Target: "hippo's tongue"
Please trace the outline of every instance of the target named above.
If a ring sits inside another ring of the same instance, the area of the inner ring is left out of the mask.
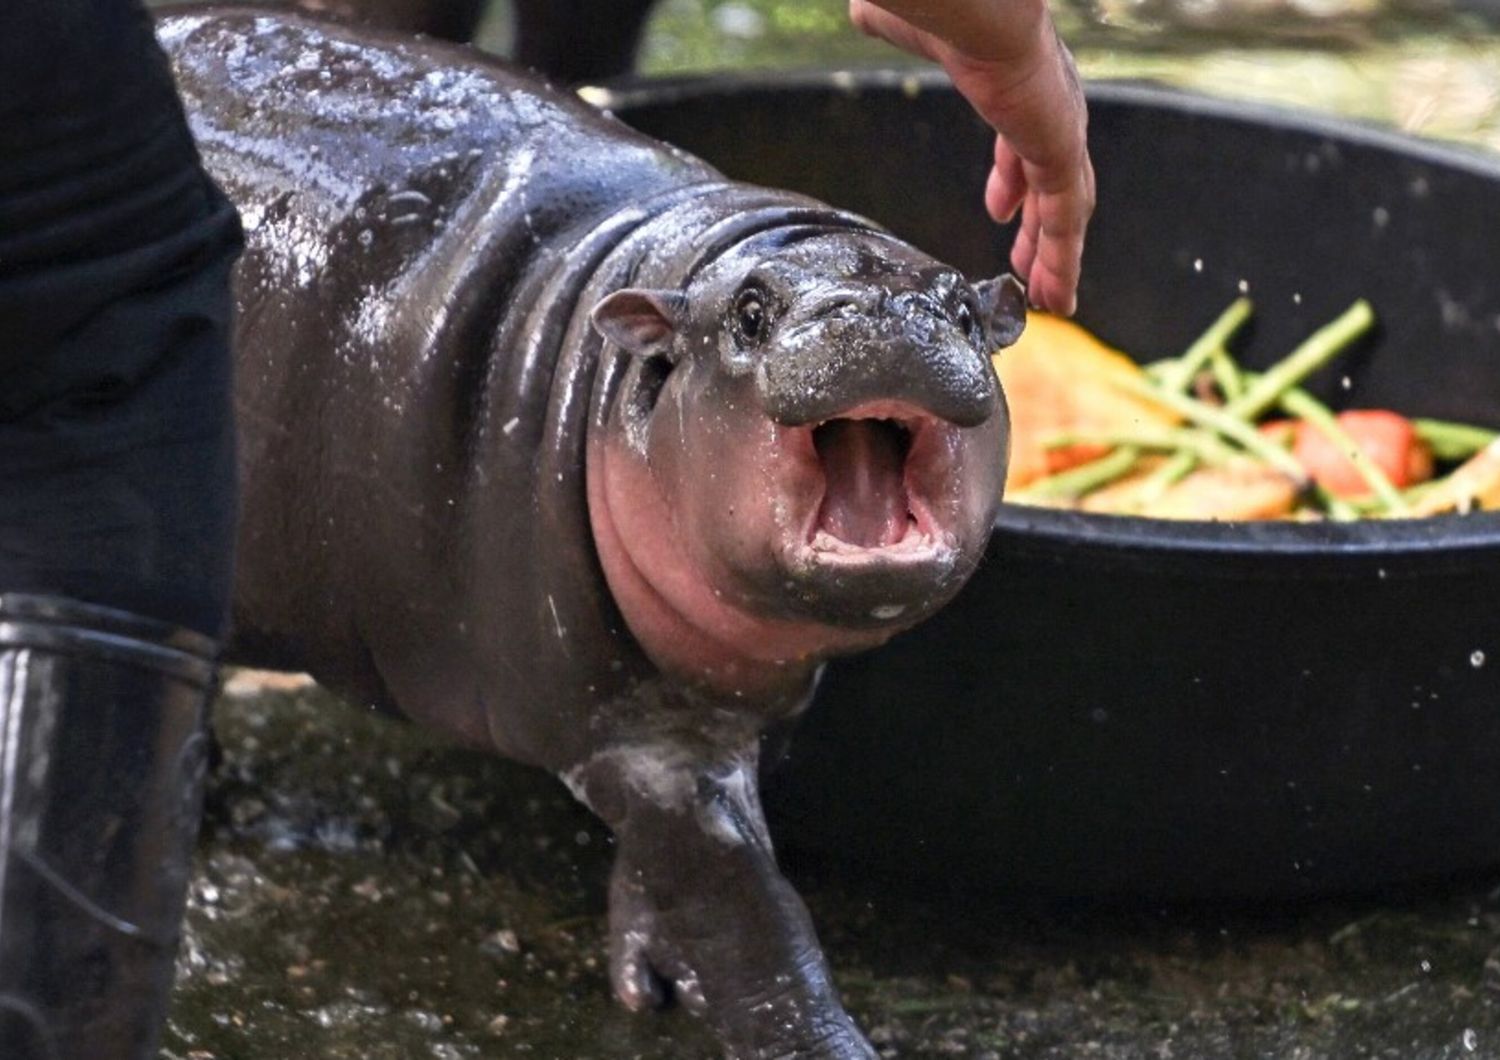
[[[894,545],[904,537],[908,527],[908,500],[902,479],[909,437],[905,429],[891,421],[872,419],[834,419],[816,428],[813,437],[826,477],[826,491],[817,527],[838,539],[860,547],[873,548]]]

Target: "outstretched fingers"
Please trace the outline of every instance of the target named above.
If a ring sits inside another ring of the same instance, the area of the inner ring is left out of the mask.
[[[1028,284],[1028,299],[1037,307],[1069,316],[1075,309],[1086,232],[1095,202],[1094,174],[1086,155],[1076,169],[1052,175],[1038,167],[1022,163],[1028,189],[1021,207],[1022,225],[1012,250],[1012,267]]]
[[[985,205],[990,216],[999,223],[1009,223],[1025,201],[1027,190],[1026,179],[1021,158],[1010,147],[1003,136],[997,136],[995,142],[994,161],[985,190]]]

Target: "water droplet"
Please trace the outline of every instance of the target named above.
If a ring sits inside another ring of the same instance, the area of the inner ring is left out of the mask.
[[[1475,1030],[1471,1028],[1467,1028],[1462,1032],[1461,1039],[1461,1043],[1466,1052],[1476,1052],[1478,1045],[1478,1036]]]
[[[1196,258],[1193,263],[1193,268],[1196,273],[1202,273],[1204,266],[1203,258]]]
[[[1486,661],[1485,653],[1481,650],[1476,650],[1471,653],[1469,660],[1472,667],[1476,669],[1482,668]]]
[[[1245,279],[1241,279],[1238,283],[1238,289],[1241,294],[1246,294],[1249,290],[1249,282]]]
[[[358,235],[357,239],[360,245],[367,248],[373,244],[374,240],[374,235],[372,231],[368,229],[362,229]]]

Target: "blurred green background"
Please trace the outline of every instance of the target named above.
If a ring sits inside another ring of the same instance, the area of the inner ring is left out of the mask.
[[[1054,13],[1087,78],[1145,78],[1215,94],[1312,108],[1385,123],[1419,134],[1475,143],[1500,151],[1500,0],[1053,0]],[[648,74],[822,66],[910,65],[915,61],[850,29],[844,0],[663,0],[655,9],[641,58],[641,69]],[[511,35],[509,0],[492,0],[477,40],[486,49],[505,55]],[[147,0],[157,7],[180,0]]]
[[[1066,0],[1052,4],[1062,30],[1087,77],[1143,77],[1212,93],[1315,108],[1392,124],[1410,132],[1500,146],[1500,0],[1147,0]],[[676,73],[724,68],[791,68],[818,65],[893,65],[911,62],[891,47],[859,36],[847,23],[845,0],[664,0],[653,17],[640,65],[647,73]],[[486,21],[481,43],[503,52],[509,32],[508,5],[496,1]]]

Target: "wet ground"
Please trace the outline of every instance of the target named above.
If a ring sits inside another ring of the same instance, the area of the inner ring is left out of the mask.
[[[231,683],[216,712],[224,758],[212,781],[165,1057],[174,1060],[388,1060],[510,1057],[685,1060],[715,1055],[701,1028],[680,1012],[633,1018],[611,1004],[601,960],[608,835],[549,778],[484,756],[450,750],[412,726],[369,717],[310,688],[245,677]],[[887,1056],[1027,1060],[1201,1060],[1500,1057],[1500,874],[1371,901],[1271,909],[1106,908],[1024,902],[998,895],[900,891],[885,880],[849,881],[832,865],[797,865],[791,871],[809,901],[850,1007]],[[1086,74],[1149,77],[1212,92],[1311,106],[1500,148],[1500,47],[1483,0],[1457,6],[1436,0],[1074,0],[1059,9]],[[893,62],[891,51],[848,33],[842,0],[666,0],[646,50],[648,70]],[[505,14],[498,6],[484,40],[503,48]]]
[[[549,777],[481,755],[447,749],[412,726],[367,716],[311,688],[279,690],[242,677],[219,702],[216,725],[225,755],[211,786],[208,818],[192,890],[183,961],[164,1056],[176,1060],[438,1060],[523,1056],[562,1060],[701,1060],[715,1053],[698,1024],[681,1012],[632,1017],[612,1004],[601,962],[608,837]],[[1403,1060],[1500,1056],[1500,889],[1483,879],[1375,902],[1254,910],[1115,908],[1022,902],[995,895],[904,891],[885,881],[851,882],[825,867],[800,864],[791,873],[808,899],[849,1006],[887,1056],[1013,1060],[1338,1060],[1364,1057]]]

